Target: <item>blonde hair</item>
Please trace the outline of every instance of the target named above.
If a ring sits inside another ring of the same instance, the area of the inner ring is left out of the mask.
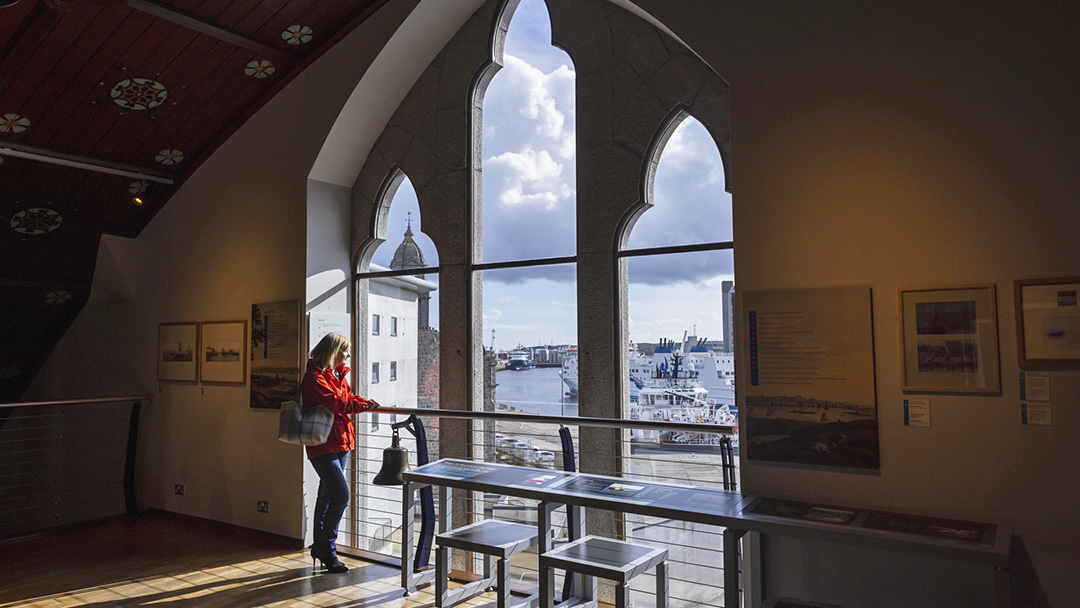
[[[337,355],[350,349],[351,345],[350,341],[343,335],[335,333],[329,333],[323,337],[310,354],[310,364],[320,369],[325,369],[333,366],[335,359]]]

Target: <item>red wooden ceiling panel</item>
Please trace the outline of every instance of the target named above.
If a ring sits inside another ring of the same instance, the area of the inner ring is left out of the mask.
[[[4,111],[17,113],[25,115],[24,105],[40,84],[43,76],[48,74],[70,44],[68,37],[80,31],[79,24],[72,20],[55,19],[55,15],[46,12],[41,18],[34,21],[25,36],[12,49],[4,66],[6,77],[0,77],[0,90],[4,90],[3,97]]]
[[[272,80],[273,76],[258,81],[253,78],[249,86],[238,89],[227,97],[227,102],[216,104],[213,114],[206,120],[210,124],[222,125],[216,130],[197,129],[185,129],[183,133],[190,136],[182,145],[188,149],[201,150],[214,143],[223,129],[234,130],[240,126],[249,115],[249,110],[253,103],[261,97],[269,87],[269,84],[261,84],[265,81]]]
[[[125,140],[132,143],[133,163],[146,164],[147,157],[152,164],[156,154],[162,150],[179,149],[183,154],[185,161],[164,169],[184,173],[199,151],[184,145],[190,138],[188,131],[199,131],[216,132],[224,126],[212,119],[216,105],[234,96],[243,93],[243,79],[249,79],[243,72],[243,65],[253,57],[251,52],[222,43],[213,48],[210,54],[214,57],[213,64],[219,66],[217,70],[203,74],[201,82],[193,83],[182,103],[170,109],[154,126],[153,138],[143,137],[139,134],[129,134]],[[226,65],[235,69],[225,69]]]
[[[314,39],[308,43],[297,45],[290,45],[282,38],[282,34],[289,26],[297,25],[310,27],[312,23],[318,20],[319,15],[332,8],[333,2],[318,2],[318,0],[294,0],[285,6],[256,30],[252,32],[251,36],[279,48],[294,51],[305,52],[318,45]]]
[[[154,138],[160,123],[168,118],[185,100],[190,87],[182,78],[199,59],[204,57],[203,47],[194,44],[195,35],[183,28],[175,28],[172,34],[164,38],[152,51],[148,49],[148,58],[136,69],[129,69],[128,73],[156,81],[166,88],[167,97],[161,105],[145,110],[124,109],[113,103],[114,109],[124,110],[123,114],[93,147],[95,155],[133,164],[145,165],[152,161],[134,151],[139,143]],[[189,59],[184,57],[189,53],[195,57]],[[173,69],[174,64],[180,69]]]
[[[276,42],[290,48],[299,49],[310,52],[327,40],[342,23],[347,23],[352,15],[348,7],[336,3],[320,2],[316,0],[299,0],[290,4],[290,11],[284,11],[276,18],[266,25],[266,29],[256,34],[261,37],[276,38]],[[305,26],[313,29],[312,38],[309,42],[298,45],[289,45],[280,35],[291,25]],[[334,24],[330,23],[330,18],[332,14],[344,15]]]
[[[78,107],[88,103],[88,98],[100,82],[102,61],[109,56],[108,37],[101,33],[114,31],[126,20],[128,11],[102,10],[76,39],[63,59],[56,64],[49,73],[40,75],[41,84],[28,101],[28,107],[40,113],[38,122],[34,125],[27,143],[42,146],[63,148],[63,144],[59,145],[52,139],[70,119]]]
[[[276,13],[285,2],[260,2],[256,0],[237,0],[230,3],[226,10],[220,13],[214,21],[219,25],[238,34],[253,39],[252,33],[256,30]]]
[[[131,39],[132,43],[118,61],[105,83],[106,101],[99,101],[100,113],[92,127],[84,130],[73,143],[72,148],[77,154],[97,156],[96,147],[102,137],[112,129],[122,129],[133,124],[141,124],[147,121],[147,113],[143,111],[128,110],[112,102],[107,93],[118,83],[128,78],[145,78],[154,79],[156,74],[143,74],[128,67],[143,64],[143,58],[147,52],[147,45],[165,38],[177,27],[173,24],[155,19],[147,29],[137,38]],[[117,32],[123,34],[128,32]]]
[[[138,132],[125,136],[123,142],[130,150],[133,162],[144,162],[139,159],[150,158],[164,148],[175,148],[172,138],[180,125],[187,122],[187,118],[193,114],[200,116],[212,109],[198,102],[198,91],[212,85],[209,79],[213,72],[202,69],[206,65],[220,66],[223,59],[236,51],[233,46],[226,44],[217,44],[209,47],[193,44],[176,58],[176,76],[178,85],[167,84],[177,91],[174,102],[150,111],[154,120]],[[214,129],[215,125],[203,122],[197,129]],[[109,143],[102,143],[102,153],[109,153],[112,149]],[[111,137],[112,145],[118,144],[118,137]],[[171,65],[165,73],[174,72]]]
[[[0,49],[4,48],[9,40],[13,38],[22,26],[24,21],[29,18],[32,12],[39,10],[38,3],[32,2],[21,2],[12,6],[0,8]]]
[[[90,147],[78,144],[88,125],[95,125],[101,120],[116,116],[120,108],[110,101],[109,94],[110,89],[124,77],[124,72],[116,68],[126,54],[130,53],[133,41],[146,32],[154,21],[139,12],[128,11],[124,19],[112,29],[100,31],[102,44],[94,54],[94,61],[89,64],[70,81],[61,101],[57,103],[57,119],[47,121],[36,130],[31,143],[72,154],[88,155],[92,152]]]
[[[163,148],[172,147],[167,134],[162,135],[162,125],[177,122],[177,115],[184,116],[205,110],[196,103],[191,103],[191,97],[217,67],[221,59],[235,51],[236,48],[203,35],[195,35],[194,39],[180,53],[161,75],[161,82],[167,86],[169,96],[164,104],[146,112],[147,117],[155,120],[146,120],[137,140],[127,139],[131,134],[121,129],[105,132],[102,140],[97,143],[96,153],[140,166],[155,166],[154,156]],[[147,149],[140,149],[150,139],[154,140]],[[110,103],[119,111],[119,106]],[[139,117],[131,116],[132,121]]]

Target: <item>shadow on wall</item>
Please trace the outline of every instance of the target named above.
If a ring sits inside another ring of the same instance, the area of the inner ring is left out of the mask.
[[[1024,543],[1021,537],[1013,535],[1011,550],[1012,576],[1012,589],[1013,605],[1028,608],[1050,608],[1051,605]]]

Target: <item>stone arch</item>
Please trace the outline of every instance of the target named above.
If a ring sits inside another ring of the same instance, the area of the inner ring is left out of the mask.
[[[577,252],[579,284],[579,381],[590,389],[579,397],[581,416],[617,417],[625,388],[622,358],[588,355],[615,352],[626,341],[625,280],[613,257],[628,226],[648,201],[649,167],[664,136],[680,116],[693,115],[711,132],[726,167],[730,156],[729,85],[686,46],[658,26],[606,0],[545,0],[551,20],[552,43],[566,52],[574,63],[577,80]],[[483,339],[473,329],[477,311],[475,278],[470,271],[482,234],[476,194],[480,191],[480,116],[485,88],[501,65],[504,36],[518,0],[487,0],[470,16],[419,76],[375,141],[353,185],[352,251],[367,250],[378,231],[378,205],[395,166],[410,176],[428,230],[424,230],[440,252],[440,310],[443,360],[446,364],[440,387],[442,404],[468,408],[481,390],[471,370],[480,363]],[[605,446],[587,459],[599,469],[613,470],[614,454]],[[615,442],[595,441],[596,446]]]
[[[376,250],[387,240],[387,228],[390,208],[396,192],[408,176],[399,166],[395,165],[388,172],[376,198],[376,204],[372,205],[370,224],[373,228],[373,233],[367,240],[362,242],[354,255],[352,269],[362,271],[366,271]]]

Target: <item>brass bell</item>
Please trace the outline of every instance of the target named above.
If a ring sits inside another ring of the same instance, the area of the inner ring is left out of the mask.
[[[404,485],[403,472],[408,469],[408,450],[400,445],[398,430],[393,428],[392,445],[383,451],[383,460],[381,468],[372,482],[376,485]]]

